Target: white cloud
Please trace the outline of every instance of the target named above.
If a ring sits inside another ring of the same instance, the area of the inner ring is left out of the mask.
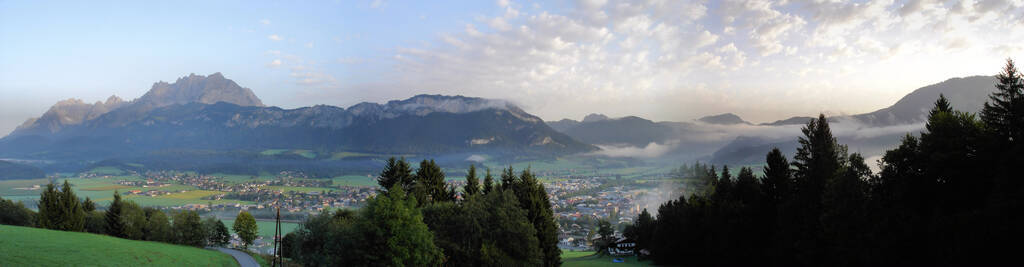
[[[314,47],[314,43],[313,42],[309,42],[305,44],[305,47],[308,48],[312,48]]]
[[[282,61],[279,59],[275,59],[269,63],[269,66],[272,67],[278,67],[282,65]]]
[[[266,37],[269,39],[275,41],[279,41],[284,40],[284,38],[276,34],[273,34]]]
[[[478,17],[461,31],[441,33],[425,44],[395,47],[389,57],[393,66],[373,88],[392,88],[395,97],[406,97],[409,87],[418,91],[505,98],[528,105],[527,110],[548,119],[579,117],[594,110],[617,115],[639,115],[654,119],[679,120],[732,111],[755,121],[771,121],[795,115],[812,115],[822,111],[853,113],[864,112],[887,106],[912,89],[952,77],[995,72],[1000,60],[1024,50],[1023,3],[1002,1],[953,3],[932,0],[912,1],[726,0],[712,4],[701,0],[649,1],[606,0],[579,0],[550,11],[535,3],[524,9],[516,2],[498,0],[493,14]],[[345,89],[366,88],[370,85],[352,84]],[[361,62],[349,59],[338,62]]]
[[[260,20],[260,23],[264,25],[270,25],[271,23],[272,22],[268,19],[264,19]]]

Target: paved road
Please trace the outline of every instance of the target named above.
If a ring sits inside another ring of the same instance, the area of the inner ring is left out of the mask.
[[[248,254],[244,252],[232,249],[216,247],[207,247],[210,249],[214,249],[224,253],[226,253],[234,257],[241,267],[260,267],[256,260]]]

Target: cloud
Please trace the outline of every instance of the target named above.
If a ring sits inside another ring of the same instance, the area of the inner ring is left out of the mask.
[[[312,48],[314,47],[314,43],[313,42],[309,42],[305,44],[305,47],[308,48]]]
[[[1021,1],[970,2],[881,0],[877,1],[754,0],[690,1],[577,0],[552,9],[533,4],[523,9],[519,2],[499,0],[494,13],[479,16],[457,31],[437,33],[437,38],[421,43],[409,43],[388,49],[385,66],[373,82],[345,84],[341,89],[350,92],[372,88],[394,93],[385,97],[406,97],[410,88],[425,92],[504,98],[529,105],[525,109],[546,119],[581,116],[598,110],[615,116],[636,115],[663,120],[687,120],[709,114],[733,112],[754,121],[772,121],[796,115],[812,115],[821,112],[861,113],[884,107],[915,88],[957,76],[993,72],[1001,59],[1023,50],[1024,28],[1020,22],[1024,9]],[[338,62],[351,63],[358,60],[345,59]]]
[[[613,157],[651,158],[658,157],[672,151],[679,143],[660,144],[652,142],[643,148],[625,145],[626,146],[602,145],[598,145],[601,150],[596,152],[592,152],[592,154]]]
[[[272,22],[268,19],[264,19],[260,20],[260,23],[264,25],[270,25],[271,23]]]
[[[284,38],[276,34],[273,34],[266,37],[269,39],[275,41],[279,41],[284,40]]]
[[[275,59],[269,63],[268,66],[273,67],[278,67],[282,65],[282,61],[279,59]]]

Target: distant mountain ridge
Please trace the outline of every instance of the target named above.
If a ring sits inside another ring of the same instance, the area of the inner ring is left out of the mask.
[[[698,119],[698,121],[711,124],[731,125],[736,124],[751,124],[745,121],[737,115],[730,113],[724,113],[722,114],[707,116]]]
[[[873,112],[850,116],[860,122],[874,126],[885,126],[902,124],[917,123],[925,121],[928,112],[941,93],[953,104],[953,108],[957,110],[975,113],[979,112],[991,93],[995,91],[994,85],[996,81],[995,76],[971,76],[962,78],[953,78],[917,89],[902,98],[890,106]]]
[[[293,109],[266,107],[249,89],[239,86],[219,73],[207,76],[191,75],[179,79],[173,83],[158,82],[142,97],[111,109],[79,116],[74,122],[48,128],[45,121],[57,121],[54,115],[28,121],[27,126],[0,140],[0,156],[32,158],[87,158],[98,159],[113,155],[144,155],[151,152],[171,149],[258,150],[276,148],[315,149],[327,153],[333,151],[352,151],[401,154],[410,153],[420,154],[486,151],[497,153],[544,153],[562,154],[595,151],[596,147],[578,141],[549,127],[539,118],[506,101],[461,96],[419,95],[407,99],[390,101],[384,104],[362,103],[346,108],[323,105]],[[63,104],[53,108],[63,111]]]
[[[150,90],[140,98],[127,102],[116,96],[109,97],[106,102],[86,103],[79,99],[69,99],[58,102],[40,117],[29,119],[12,132],[10,136],[54,133],[59,132],[68,127],[79,125],[97,118],[112,111],[121,109],[132,110],[131,112],[121,111],[120,121],[136,119],[137,115],[156,108],[177,104],[199,103],[212,104],[219,102],[225,102],[243,106],[263,106],[262,102],[250,89],[241,87],[218,72],[207,76],[191,74],[178,79],[173,83],[160,82],[154,83]]]

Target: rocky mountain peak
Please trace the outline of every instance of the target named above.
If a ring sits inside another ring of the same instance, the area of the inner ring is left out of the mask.
[[[157,107],[178,104],[197,103],[210,104],[224,102],[244,106],[263,106],[262,102],[250,89],[241,87],[233,81],[224,77],[219,71],[207,76],[192,74],[177,79],[174,83],[158,82],[144,95],[135,101],[138,103]]]

